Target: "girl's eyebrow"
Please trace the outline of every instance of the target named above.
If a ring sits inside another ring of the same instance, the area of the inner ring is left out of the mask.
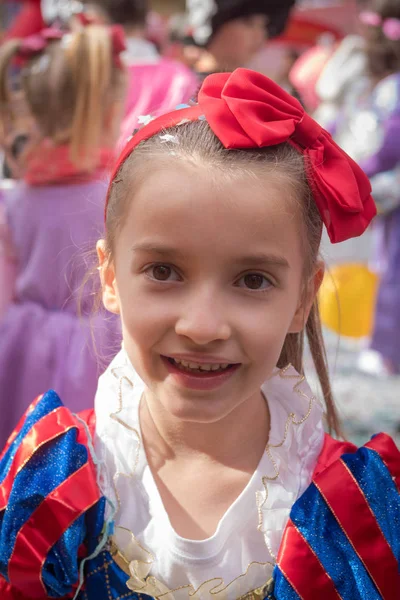
[[[289,263],[285,257],[277,255],[266,253],[257,253],[241,257],[234,261],[236,264],[246,266],[259,267],[267,265],[271,266],[272,265],[287,268],[289,268]]]
[[[270,265],[286,268],[289,268],[289,264],[286,258],[278,255],[266,253],[258,253],[236,258],[231,261],[239,266],[258,267]],[[132,246],[130,251],[151,254],[155,254],[161,257],[173,259],[174,258],[184,260],[188,254],[176,248],[151,243],[143,242]]]
[[[131,248],[131,252],[137,252],[151,254],[155,254],[161,257],[175,258],[182,259],[185,257],[185,253],[178,249],[171,247],[164,246],[153,243],[142,242],[144,243],[134,244]]]

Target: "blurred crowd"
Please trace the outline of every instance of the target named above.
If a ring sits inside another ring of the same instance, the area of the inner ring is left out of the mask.
[[[200,83],[208,74],[248,66],[266,73],[293,95],[362,167],[370,178],[379,214],[374,223],[368,268],[379,280],[372,323],[365,348],[358,358],[358,370],[377,376],[390,377],[400,374],[400,51],[400,2],[396,0],[297,0],[194,0],[153,3],[143,0],[7,0],[0,5],[1,28],[0,63],[0,144],[1,150],[0,229],[0,446],[32,399],[46,389],[55,388],[69,408],[76,410],[92,406],[98,374],[118,349],[122,340],[118,320],[101,310],[93,249],[102,232],[104,203],[109,173],[118,151],[129,136],[149,120],[180,105],[195,102]],[[360,288],[359,305],[366,301]]]

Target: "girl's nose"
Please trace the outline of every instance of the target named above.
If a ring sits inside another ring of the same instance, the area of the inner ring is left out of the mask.
[[[175,330],[178,335],[187,337],[200,346],[217,341],[224,341],[229,339],[231,335],[231,328],[228,322],[226,312],[220,304],[211,295],[197,294],[186,305],[176,323]]]

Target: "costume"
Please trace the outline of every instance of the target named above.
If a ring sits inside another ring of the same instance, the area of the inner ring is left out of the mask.
[[[144,509],[139,490],[147,478],[131,471],[143,469],[144,452],[133,460],[140,442],[140,429],[128,455],[126,442],[132,434],[132,400],[140,401],[143,385],[122,350],[100,381],[95,410],[75,416],[65,408],[55,392],[48,392],[32,405],[14,433],[0,461],[0,574],[0,591],[4,600],[27,600],[31,598],[76,598],[80,600],[127,599],[161,597],[168,589],[168,582],[161,582],[156,571],[164,568],[153,553],[153,561],[148,561],[149,549],[144,548],[146,530],[128,532],[129,525],[140,527]],[[271,411],[271,437],[260,465],[267,469],[257,482],[259,495],[249,494],[261,516],[260,527],[254,522],[254,533],[265,545],[265,564],[255,564],[227,588],[214,576],[212,565],[207,567],[210,577],[196,593],[187,586],[163,597],[186,598],[269,598],[279,600],[313,600],[320,597],[351,599],[396,599],[400,591],[400,537],[398,525],[400,514],[400,454],[389,437],[381,434],[359,451],[352,444],[338,442],[323,433],[321,408],[302,377],[291,368],[277,371],[264,387]],[[239,561],[232,546],[233,556],[230,569]],[[115,505],[118,491],[121,510]],[[122,403],[116,392],[122,388]],[[84,586],[78,591],[79,580]]]
[[[87,251],[92,252],[103,229],[103,207],[106,188],[105,175],[98,175],[99,180],[79,184],[31,185],[21,182],[5,197],[8,227],[18,268],[13,300],[0,321],[0,372],[1,400],[0,441],[2,445],[31,400],[45,389],[54,388],[61,394],[67,407],[76,411],[92,406],[99,372],[119,350],[121,338],[118,320],[102,311],[94,316],[94,294],[93,283],[82,288],[83,280],[95,263]],[[79,301],[81,305],[81,317],[78,308]]]
[[[79,416],[71,415],[53,391],[38,399],[15,431],[0,461],[0,572],[3,577],[3,597],[7,600],[54,597],[93,600],[155,598],[237,600],[241,599],[312,600],[319,598],[353,600],[395,600],[400,592],[399,558],[400,478],[400,454],[391,439],[381,434],[360,450],[324,435],[322,409],[304,380],[291,366],[275,370],[260,389],[270,411],[271,429],[266,449],[248,485],[221,518],[214,536],[205,540],[184,540],[172,528],[144,452],[139,417],[142,394],[147,390],[122,349],[99,381],[94,410]],[[159,133],[175,150],[178,136],[163,133],[168,128],[204,119],[226,149],[263,147],[289,141],[307,160],[314,198],[333,242],[361,234],[375,214],[369,183],[362,171],[305,112],[299,103],[262,75],[241,69],[233,73],[208,77],[200,92],[198,106],[181,109],[150,122],[128,142],[113,172],[110,188],[123,163],[141,142]],[[336,187],[338,178],[344,180],[344,189]]]

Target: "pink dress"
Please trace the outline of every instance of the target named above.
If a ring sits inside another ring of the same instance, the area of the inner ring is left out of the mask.
[[[129,81],[126,110],[126,115],[123,121],[120,146],[124,145],[126,141],[140,125],[139,117],[148,115],[155,116],[168,112],[183,103],[187,103],[196,95],[199,85],[196,75],[184,65],[168,58],[155,57],[138,61],[133,61],[128,64]]]
[[[7,190],[14,187],[15,183],[10,180],[0,182],[0,321],[7,310],[13,296],[17,273],[17,264],[7,223],[5,200],[5,194]]]

